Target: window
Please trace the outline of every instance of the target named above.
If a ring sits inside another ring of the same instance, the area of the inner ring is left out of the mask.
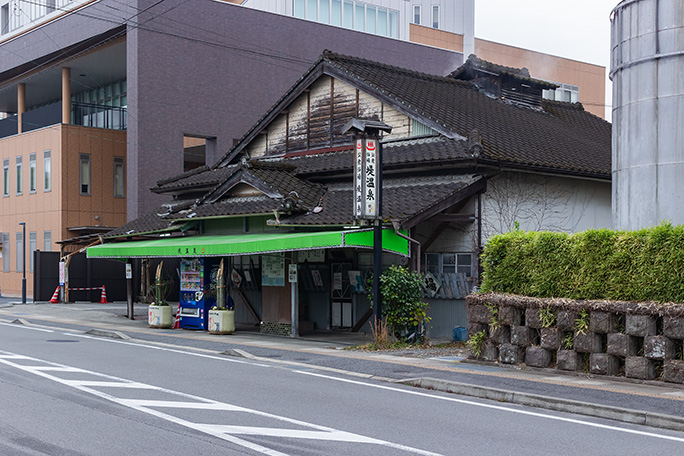
[[[420,25],[421,21],[421,6],[419,5],[414,5],[413,12],[413,22],[416,24]]]
[[[327,24],[330,22],[330,4],[329,0],[321,0],[319,6],[319,14],[318,21],[322,23]]]
[[[306,8],[305,0],[294,0],[294,14],[293,12],[294,17],[301,18],[305,18]]]
[[[387,10],[382,8],[378,8],[377,13],[377,34],[383,36],[388,36],[387,17]]]
[[[29,189],[30,193],[35,193],[37,186],[37,181],[36,154],[34,153],[29,155]]]
[[[23,257],[22,253],[23,249],[23,232],[16,232],[16,272],[23,272]]]
[[[29,235],[29,259],[30,267],[29,271],[32,272],[34,271],[34,253],[37,249],[37,233],[35,232],[30,232]]]
[[[9,31],[9,4],[5,4],[0,7],[0,34],[7,34]]]
[[[313,21],[317,21],[318,17],[318,0],[307,0],[306,20],[307,19]]]
[[[357,3],[355,6],[354,29],[358,31],[365,31],[365,5]]]
[[[125,178],[124,159],[120,157],[114,157],[114,197],[118,197],[121,198],[125,196]]]
[[[424,261],[422,266],[423,272],[430,272],[434,274],[447,273],[462,273],[469,277],[472,275],[472,254],[468,253],[427,253],[424,257]]]
[[[43,251],[51,251],[52,249],[51,243],[52,245],[51,236],[51,231],[44,231],[44,234],[43,239],[44,237],[43,246]]]
[[[44,152],[43,166],[44,178],[44,191],[47,192],[51,191],[51,151],[48,150]]]
[[[10,186],[9,179],[10,175],[9,168],[9,159],[4,159],[3,162],[3,195],[4,197],[8,197],[10,192]]]
[[[332,0],[331,7],[331,17],[330,24],[337,26],[342,26],[342,0]]]
[[[432,27],[436,29],[439,29],[439,9],[440,9],[439,5],[433,5],[432,8]]]
[[[376,7],[368,5],[366,8],[366,32],[374,34],[376,33]]]
[[[2,254],[3,252],[3,272],[10,272],[10,233],[2,233],[3,249]]]
[[[431,135],[436,135],[437,133],[436,131],[429,127],[414,119],[412,119],[411,132],[411,136],[413,137]]]
[[[90,195],[91,170],[90,155],[88,154],[80,154],[80,161],[79,172],[80,176],[79,180],[80,184],[80,195]]]
[[[344,0],[343,21],[343,27],[348,29],[352,29],[354,24],[353,18],[354,10],[354,3],[350,0]]]
[[[542,95],[544,99],[546,99],[558,101],[575,103],[579,101],[579,87],[574,85],[562,83],[554,83],[560,86],[556,89],[544,90]]]
[[[22,167],[22,157],[16,157],[16,194],[20,196],[23,192]]]
[[[389,36],[393,38],[399,38],[399,15],[397,11],[389,11]]]

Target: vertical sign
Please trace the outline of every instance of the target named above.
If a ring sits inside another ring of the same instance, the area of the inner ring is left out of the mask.
[[[363,139],[357,139],[356,143],[354,161],[354,189],[353,196],[354,200],[353,202],[354,218],[361,218],[362,214],[364,197],[363,192],[364,161],[363,152]]]
[[[365,208],[363,216],[368,219],[374,219],[378,216],[377,183],[377,140],[373,139],[366,139],[365,162],[364,184],[365,202]]]
[[[290,263],[288,267],[288,282],[291,283],[297,283],[297,264],[295,263]]]
[[[60,261],[59,264],[59,284],[60,286],[64,286],[65,284],[66,270],[66,265],[64,261]]]

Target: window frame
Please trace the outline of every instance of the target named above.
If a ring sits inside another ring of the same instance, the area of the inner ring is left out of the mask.
[[[37,249],[37,232],[29,232],[29,253],[28,251],[29,257],[29,272],[34,273],[34,253]]]
[[[461,272],[465,274],[467,278],[473,277],[473,253],[471,252],[457,251],[459,252],[427,252],[423,254],[421,266],[421,272],[425,273],[429,271],[433,274],[453,273],[457,273]],[[459,260],[466,255],[469,259],[469,265],[464,261],[462,264]],[[445,257],[453,257],[454,262],[445,263]],[[444,268],[445,264],[449,267],[453,266],[454,271],[445,271]],[[437,259],[437,264],[429,261],[431,257],[434,261],[435,255]],[[458,269],[468,268],[468,272],[463,272]],[[436,270],[431,270],[430,268],[434,269],[436,266]]]
[[[126,188],[125,163],[124,157],[114,157],[113,168],[113,194],[114,198],[125,198]],[[121,193],[118,192],[117,186],[119,179],[121,180]],[[118,176],[117,171],[120,167],[121,173],[120,178]]]
[[[9,163],[9,159],[3,159],[3,197],[10,197],[10,178]]]
[[[24,243],[23,236],[23,232],[17,232],[15,238],[15,243],[16,249],[15,260],[16,272],[24,272],[23,256],[21,250],[23,249]]]
[[[51,151],[46,149],[43,154],[43,192],[51,192],[52,184],[52,180]]]
[[[91,186],[92,168],[91,158],[90,154],[79,154],[79,194],[83,196],[90,196],[92,190]],[[84,173],[83,165],[87,165],[87,173]]]
[[[32,194],[37,192],[37,154],[32,152],[29,156],[29,193]]]
[[[431,18],[432,28],[436,29],[440,29],[440,6],[438,5],[432,5],[432,11],[431,9],[432,14]]]
[[[3,245],[3,272],[10,272],[11,268],[10,261],[10,235],[9,231],[4,233],[0,233],[2,237]]]
[[[421,25],[422,15],[422,10],[421,5],[413,5],[412,23],[416,24],[417,25]],[[417,17],[418,21],[415,21]]]
[[[43,251],[52,251],[52,240],[51,231],[47,230],[43,232]]]
[[[16,195],[18,196],[23,195],[23,156],[17,156],[15,161],[16,167]]]

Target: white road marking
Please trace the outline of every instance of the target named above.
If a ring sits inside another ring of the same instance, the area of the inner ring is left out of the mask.
[[[12,323],[0,322],[0,325],[9,326],[17,328],[26,329],[37,331],[52,333],[56,332],[55,331],[41,328],[31,327],[33,326],[20,325]]]
[[[417,391],[408,390],[387,386],[368,383],[310,372],[293,370],[293,372],[327,379],[342,382],[398,392],[400,393],[414,395],[479,407],[487,408],[514,413],[543,418],[610,430],[662,439],[675,441],[684,443],[684,438],[670,436],[648,432],[628,429],[586,421],[517,409],[497,405],[482,403],[461,399],[434,395]]]
[[[335,429],[239,406],[220,402],[152,385],[137,382],[97,372],[90,371],[8,352],[0,351],[0,363],[28,372],[130,408],[216,437],[269,456],[287,456],[287,455],[267,447],[241,439],[236,435],[242,435],[296,439],[303,439],[377,445],[425,456],[440,456],[439,454],[374,438]],[[302,427],[307,429],[288,429],[273,427],[252,427],[227,424],[195,423],[156,409],[178,409],[219,410],[247,413]],[[113,389],[120,392],[120,388],[134,388],[162,392],[186,400],[180,401],[168,401],[122,398],[101,391],[95,388]],[[72,368],[86,375],[105,378],[111,381],[98,381],[61,378],[48,372],[73,372]],[[17,363],[11,360],[30,360],[33,364],[42,363],[46,366],[28,366]]]

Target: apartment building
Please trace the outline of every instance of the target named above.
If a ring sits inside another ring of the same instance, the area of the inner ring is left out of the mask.
[[[0,229],[2,245],[0,292],[7,297],[21,294],[21,277],[26,269],[29,296],[32,292],[32,250],[60,250],[59,241],[94,235],[156,210],[164,198],[148,191],[159,180],[218,160],[318,58],[324,49],[437,74],[448,74],[464,62],[461,53],[237,6],[228,1],[202,0],[169,3],[150,0],[0,0],[0,162],[3,166],[0,205]],[[26,266],[20,252],[26,247]],[[26,240],[20,224],[26,223]]]

